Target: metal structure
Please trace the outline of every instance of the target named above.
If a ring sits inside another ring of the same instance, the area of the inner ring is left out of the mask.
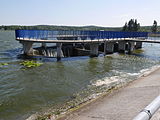
[[[57,31],[41,30],[16,30],[16,39],[33,39],[50,40],[85,40],[83,41],[87,40],[104,39],[110,39],[127,38],[135,38],[148,37],[148,32],[129,32],[113,31],[71,31]]]
[[[44,48],[47,52],[48,54],[46,43],[56,43],[57,50],[56,53],[57,60],[58,60],[63,56],[63,52],[67,52],[64,50],[62,52],[62,47],[66,45],[67,47],[68,43],[74,48],[77,45],[73,43],[88,43],[88,45],[90,49],[90,56],[94,56],[92,57],[98,56],[99,52],[99,45],[103,46],[104,43],[104,45],[103,50],[104,54],[109,53],[113,53],[114,51],[114,45],[117,41],[119,46],[118,49],[119,51],[124,52],[126,49],[126,43],[128,43],[128,49],[127,47],[128,52],[129,52],[133,51],[135,46],[138,48],[141,48],[142,46],[142,42],[139,40],[146,40],[145,38],[149,37],[148,36],[148,32],[131,32],[111,31],[76,31],[72,30],[68,31],[61,31],[63,30],[58,31],[52,30],[53,31],[47,30],[17,30],[15,31],[16,35],[16,40],[18,40],[23,46],[23,48],[24,54],[29,55],[35,55],[36,53],[40,53],[40,52],[32,48],[33,47],[32,45],[37,42],[42,44],[42,48]],[[41,52],[42,55],[47,56],[51,56],[50,54],[46,55]]]
[[[160,96],[157,97],[157,98],[153,100],[150,104],[139,113],[133,120],[150,120],[151,118],[154,114],[160,107]]]

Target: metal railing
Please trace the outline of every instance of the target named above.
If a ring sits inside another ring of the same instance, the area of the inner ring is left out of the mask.
[[[160,96],[157,97],[157,98],[153,100],[150,104],[139,113],[133,120],[150,120],[151,118],[154,114],[160,107]]]
[[[67,31],[59,31],[39,30],[17,30],[15,31],[16,35],[16,39],[44,39],[42,40],[48,39],[53,40],[51,39],[58,40],[86,40],[103,39],[108,39],[125,38],[135,38],[144,37],[148,37],[148,32],[128,32],[112,31],[71,31],[73,30]]]

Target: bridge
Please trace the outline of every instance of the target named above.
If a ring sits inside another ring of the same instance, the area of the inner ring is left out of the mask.
[[[130,32],[110,31],[79,31],[69,30],[71,31],[64,30],[54,31],[56,30],[49,31],[51,30],[16,30],[16,40],[18,40],[23,46],[24,54],[30,55],[35,53],[34,49],[32,47],[33,43],[42,43],[42,47],[45,47],[46,49],[46,43],[56,43],[57,53],[57,58],[58,60],[63,56],[62,45],[69,44],[73,44],[71,45],[76,46],[76,44],[89,44],[90,48],[90,55],[93,56],[97,56],[98,54],[99,45],[103,44],[103,50],[104,54],[108,53],[112,53],[114,50],[115,44],[118,44],[118,49],[119,51],[123,51],[127,50],[131,52],[132,51],[137,48],[141,48],[142,46],[142,42],[159,43],[160,43],[160,41],[150,40],[148,38],[148,32]]]

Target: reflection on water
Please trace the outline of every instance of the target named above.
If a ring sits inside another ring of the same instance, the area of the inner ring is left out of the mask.
[[[24,70],[22,66],[19,63],[25,59],[18,59],[17,57],[22,51],[22,46],[18,42],[14,40],[14,32],[10,31],[11,32],[0,32],[0,62],[10,63],[6,66],[0,67],[0,119],[9,120],[24,119],[38,111],[42,111],[51,108],[55,108],[64,104],[69,101],[80,98],[85,98],[102,92],[109,88],[110,86],[132,80],[140,76],[140,74],[152,67],[159,64],[159,60],[160,44],[149,44],[145,43],[143,49],[137,51],[132,55],[115,54],[104,57],[92,58],[87,57],[83,56],[83,57],[62,58],[62,62],[53,62],[57,60],[53,58],[38,58],[37,60],[44,63],[42,66],[34,68],[26,69]]]

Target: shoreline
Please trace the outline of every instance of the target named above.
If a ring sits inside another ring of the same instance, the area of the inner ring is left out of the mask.
[[[90,103],[85,105],[81,107],[76,111],[72,111],[69,113],[57,119],[58,120],[70,120],[71,117],[71,120],[74,120],[74,115],[76,116],[80,116],[76,120],[80,120],[80,118],[81,118],[85,119],[82,116],[79,115],[84,114],[85,114],[84,111],[87,112],[94,111],[91,109],[93,105],[94,109],[95,108],[100,104],[100,105],[103,104],[103,99],[107,99],[105,100],[111,99],[109,98],[115,96],[114,94],[118,95],[118,94],[131,87],[133,89],[134,87],[132,86],[135,86],[135,88],[141,87],[139,88],[148,87],[149,87],[151,83],[150,82],[152,81],[149,82],[144,79],[148,79],[152,80],[151,79],[150,77],[154,77],[153,78],[157,76],[157,72],[160,73],[160,67],[158,67],[156,68],[150,72],[146,74],[142,75],[142,76],[135,80],[130,82],[124,86],[120,87],[117,89],[112,89],[112,91],[101,96],[95,100],[91,101]],[[151,96],[147,96],[147,97],[152,100],[146,100],[145,101],[145,102],[147,101],[147,104],[145,103],[143,103],[143,105],[137,104],[140,106],[139,108],[138,107],[135,115],[135,113],[134,111],[134,115],[129,115],[132,116],[132,120],[133,118],[133,116],[135,117],[141,110],[152,101],[155,97],[151,98],[149,97]],[[160,115],[156,115],[154,116],[156,117],[152,116],[154,117],[150,120],[157,120],[157,116],[160,118]],[[152,87],[157,86],[156,82],[151,84],[154,84],[154,86],[151,85]],[[160,93],[160,89],[156,90],[156,92]],[[144,85],[143,86],[143,82],[146,82]],[[159,88],[160,86],[160,82],[158,86]],[[147,82],[147,86],[145,86],[145,85]],[[129,118],[125,119],[125,120],[129,120],[127,119]],[[154,96],[156,95],[151,95]],[[134,104],[133,106],[135,107]],[[124,108],[119,108],[122,109]],[[121,120],[123,119],[118,119]],[[140,86],[139,84],[140,82]],[[142,108],[141,106],[143,106]],[[97,110],[93,110],[95,111]],[[97,118],[98,120],[98,117]]]
[[[115,86],[113,86],[106,91],[97,95],[95,95],[97,96],[81,103],[76,106],[72,107],[68,109],[64,112],[64,110],[62,113],[58,113],[58,115],[53,114],[49,113],[45,114],[34,114],[32,115],[28,118],[25,120],[37,120],[41,119],[54,120],[64,120],[69,116],[71,116],[80,112],[81,110],[86,108],[97,102],[102,101],[100,100],[106,97],[107,99],[109,95],[110,97],[110,94],[114,93],[114,92],[122,90],[122,89],[127,87],[135,83],[135,82],[139,82],[142,79],[153,74],[157,71],[159,70],[160,72],[160,65],[155,65],[154,67],[153,65],[150,69],[146,70],[137,78],[124,84],[120,84]]]
[[[124,85],[120,86],[116,86],[110,90],[106,91],[108,92],[103,93],[99,96],[98,96],[95,98],[89,101],[88,101],[85,103],[81,105],[76,107],[76,109],[70,110],[65,114],[64,115],[60,115],[59,117],[55,119],[55,117],[54,117],[49,120],[66,120],[67,117],[71,115],[78,113],[76,112],[81,112],[81,108],[82,109],[88,108],[87,107],[92,105],[93,104],[95,103],[93,102],[101,102],[101,99],[105,98],[103,97],[107,97],[112,93],[113,93],[117,91],[121,91],[120,90],[129,86],[135,83],[136,82],[137,82],[148,76],[152,75],[153,74],[157,71],[160,71],[160,64],[159,66],[155,66],[151,67],[151,70],[146,71],[136,79],[127,83]]]

